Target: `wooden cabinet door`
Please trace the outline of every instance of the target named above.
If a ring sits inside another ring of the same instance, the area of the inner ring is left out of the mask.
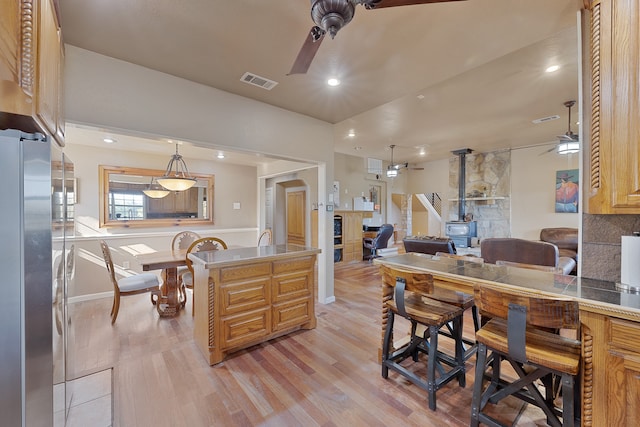
[[[608,425],[635,427],[640,416],[640,333],[636,324],[618,319],[610,319],[608,326],[609,337],[608,341],[609,347],[606,363],[608,373],[607,378],[607,417]]]
[[[296,244],[304,246],[306,243],[306,236],[305,229],[306,225],[305,216],[305,209],[306,191],[293,191],[287,193],[287,242],[291,244]]]
[[[37,11],[37,0],[22,0],[20,1],[3,1],[0,17],[0,116],[3,122],[16,119],[12,115],[29,117],[33,114],[34,106],[32,101],[35,93],[37,68],[36,55],[38,44]],[[36,129],[24,129],[30,131]]]
[[[57,116],[60,80],[60,62],[61,58],[60,41],[61,40],[52,0],[40,0],[38,47],[38,75],[37,108],[36,113],[48,134],[53,135],[57,134],[58,117]]]
[[[346,220],[345,229],[343,232],[345,235],[345,249],[346,247],[345,261],[351,261],[355,260],[358,261],[362,260],[362,214],[359,212],[350,212],[345,215]]]
[[[0,121],[7,127],[19,128],[27,132],[41,132],[51,135],[62,145],[64,136],[64,118],[62,114],[62,98],[61,94],[63,47],[53,0],[20,0],[18,1],[3,1],[0,17]]]
[[[591,109],[590,146],[588,162],[589,168],[585,187],[588,199],[587,212],[594,214],[640,214],[640,119],[640,83],[638,79],[640,72],[640,3],[636,0],[593,0],[591,14]]]

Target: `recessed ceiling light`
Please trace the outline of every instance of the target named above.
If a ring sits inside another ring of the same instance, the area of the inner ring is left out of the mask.
[[[559,70],[560,66],[558,65],[551,65],[553,66],[550,66],[544,70],[548,73],[551,73],[556,71]]]
[[[114,143],[117,141],[114,139],[109,137],[105,137],[104,139],[103,137],[103,142],[107,143],[108,144]]]
[[[340,80],[336,78],[329,78],[327,82],[328,85],[331,86],[336,86],[340,85]]]
[[[348,134],[348,137],[352,137],[351,138],[355,137],[355,131],[352,129],[351,129]]]
[[[225,157],[224,153],[220,152],[217,154],[217,158],[220,159],[224,159]]]
[[[421,94],[417,96],[418,97],[416,98],[421,100],[425,98],[425,96]]]

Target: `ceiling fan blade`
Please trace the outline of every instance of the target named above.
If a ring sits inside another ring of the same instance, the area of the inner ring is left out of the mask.
[[[313,27],[307,36],[298,54],[290,71],[287,75],[298,74],[305,74],[308,70],[324,37],[325,32],[318,27]],[[319,29],[321,33],[317,33]]]
[[[553,147],[540,153],[539,156],[541,156],[551,152],[557,149],[557,145],[554,145]]]
[[[410,5],[424,4],[457,1],[467,1],[465,0],[381,0],[377,3],[375,3],[375,0],[369,1],[364,1],[365,7],[368,9],[376,9],[380,8],[401,6]]]
[[[562,135],[558,135],[557,138],[562,142],[579,142],[578,135],[576,135],[572,133],[568,134]]]

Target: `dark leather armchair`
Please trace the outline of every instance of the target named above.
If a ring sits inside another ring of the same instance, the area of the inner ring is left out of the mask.
[[[559,248],[559,257],[567,257],[571,258],[575,261],[577,267],[578,259],[578,228],[560,227],[556,227],[554,228],[543,228],[540,233],[540,240],[554,244]],[[577,269],[575,266],[571,274],[575,275]]]
[[[481,256],[486,262],[495,264],[498,260],[560,268],[564,274],[569,274],[575,266],[575,262],[572,258],[559,256],[559,251],[557,246],[548,242],[536,241],[514,238],[488,238],[481,241]]]
[[[363,238],[363,247],[370,250],[370,254],[363,257],[366,259],[371,259],[376,257],[378,248],[379,249],[387,248],[389,239],[392,237],[394,229],[392,224],[383,224],[380,228],[375,238]]]

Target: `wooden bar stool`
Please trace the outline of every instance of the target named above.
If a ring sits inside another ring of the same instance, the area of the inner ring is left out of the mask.
[[[456,377],[460,386],[465,387],[465,367],[462,337],[462,308],[429,298],[433,291],[433,277],[429,274],[394,268],[383,265],[380,269],[384,285],[393,289],[393,297],[385,301],[385,307],[388,311],[388,315],[382,349],[382,378],[388,378],[388,369],[396,371],[418,386],[427,391],[430,410],[436,410],[436,391]],[[411,322],[410,342],[396,351],[391,352],[394,318],[396,314],[406,318]],[[450,322],[452,323],[451,333],[455,343],[455,356],[448,355],[438,349],[438,332]],[[421,378],[400,363],[411,357],[417,363],[420,352],[428,355],[426,379]],[[416,335],[418,324],[427,328],[422,336]],[[449,370],[443,365],[448,365]]]
[[[579,310],[577,301],[567,299],[547,298],[520,291],[482,285],[475,288],[475,302],[482,315],[487,314],[492,318],[476,333],[478,347],[470,426],[477,426],[481,423],[490,426],[505,426],[483,411],[488,403],[496,404],[505,397],[512,395],[541,408],[547,417],[547,423],[552,426],[574,426],[579,412],[574,401],[581,394],[574,391],[581,360],[581,342],[558,334],[559,329],[573,329],[577,334],[579,327]],[[514,380],[506,379],[501,373],[501,361],[508,361],[518,377]],[[553,402],[559,380],[562,388],[562,409],[557,408]],[[483,381],[487,376],[491,381],[483,392]],[[545,396],[538,389],[538,379],[542,383]]]
[[[470,308],[474,326],[474,333],[478,331],[480,327],[480,317],[472,295],[461,292],[439,288],[436,288],[434,293],[429,297],[461,308],[465,311]],[[435,257],[452,259],[463,262],[472,262],[478,264],[484,264],[483,258],[470,255],[463,255],[440,252],[436,252]],[[477,350],[477,346],[474,335],[473,339],[463,337],[463,342],[465,346],[464,361],[468,360]],[[446,330],[441,330],[441,334],[451,337],[451,325],[449,324]]]

